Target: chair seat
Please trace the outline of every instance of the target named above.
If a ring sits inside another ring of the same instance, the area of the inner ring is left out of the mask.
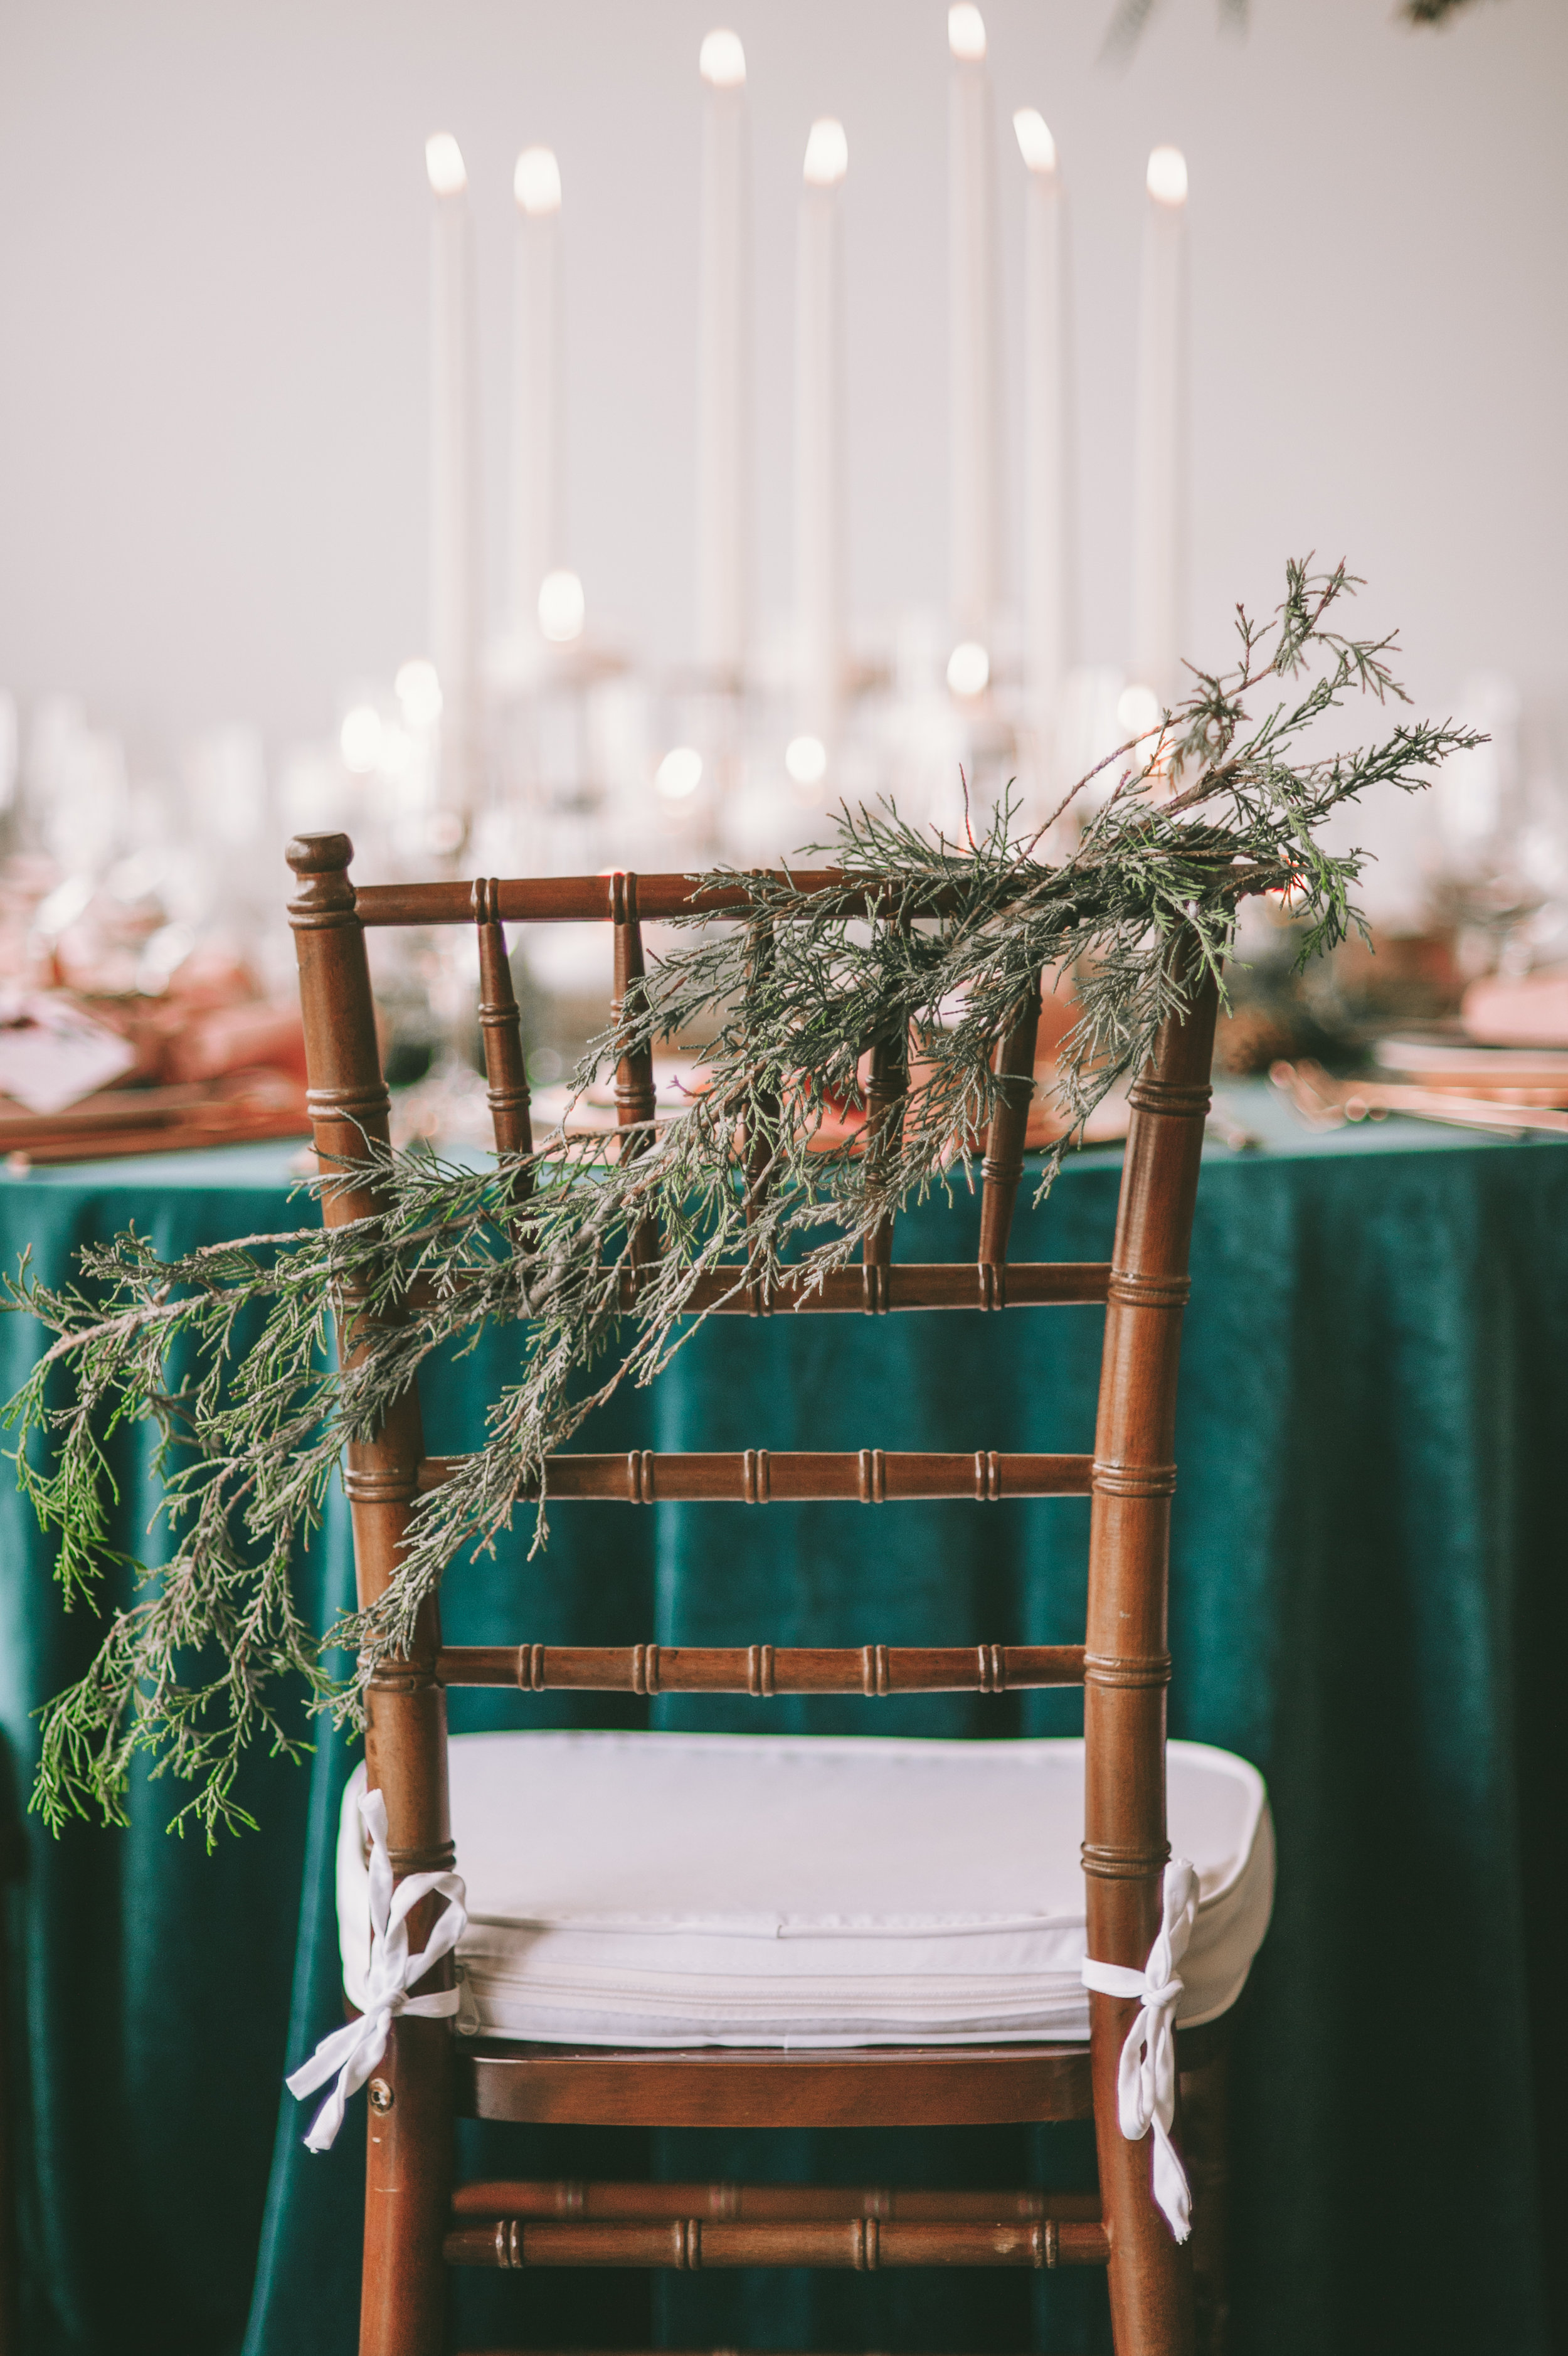
[[[453,1827],[471,1920],[457,1952],[464,2000],[457,2026],[468,2036],[574,2045],[831,2047],[1068,2040],[1086,2038],[1084,1889],[1079,1850],[1084,1812],[1082,1740],[981,1742],[575,1732],[467,1735],[449,1744]],[[1167,1752],[1170,1844],[1199,1869],[1201,1902],[1184,1963],[1180,2021],[1194,2026],[1221,2015],[1238,1997],[1269,1921],[1275,1873],[1272,1830],[1262,1777],[1242,1759],[1206,1746],[1172,1741]],[[357,1807],[363,1767],[346,1795],[338,1848],[338,1911],[346,1992],[359,2004],[369,1943],[368,1883]]]

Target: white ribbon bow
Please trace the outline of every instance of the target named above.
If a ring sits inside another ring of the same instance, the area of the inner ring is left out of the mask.
[[[1136,2142],[1154,2131],[1153,2193],[1179,2244],[1190,2233],[1190,2195],[1187,2177],[1170,2137],[1176,2098],[1175,2014],[1185,1985],[1176,1972],[1186,1950],[1198,1906],[1199,1880],[1192,1864],[1184,1858],[1171,1858],[1165,1870],[1163,1888],[1164,1919],[1143,1971],[1085,1958],[1082,1965],[1083,1983],[1093,1991],[1139,2000],[1140,2008],[1123,2046],[1118,2071],[1118,2121],[1124,2136]]]
[[[323,2039],[313,2056],[285,2081],[296,2099],[309,2095],[336,2072],[336,2082],[304,2137],[307,2147],[317,2152],[330,2148],[341,2126],[347,2099],[370,2077],[384,2055],[392,2019],[400,2014],[438,2019],[456,2014],[461,2000],[457,1989],[415,1996],[408,1988],[454,1946],[467,1927],[464,1881],[454,1871],[410,1875],[395,1887],[388,1843],[386,1804],[379,1790],[362,1794],[357,1804],[371,1843],[368,1868],[371,1949],[361,2016]],[[448,1901],[421,1954],[410,1956],[407,1919],[413,1907],[432,1892]]]

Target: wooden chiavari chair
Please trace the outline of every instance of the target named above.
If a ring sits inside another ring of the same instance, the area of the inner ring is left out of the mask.
[[[1195,2346],[1194,2270],[1209,2312],[1204,2342],[1217,2348],[1222,2313],[1222,2046],[1216,2028],[1179,2034],[1196,2236],[1181,2246],[1151,2192],[1151,2142],[1122,2132],[1117,2070],[1140,1999],[1091,1987],[1089,2041],[864,2046],[842,2050],[589,2048],[468,2039],[445,2018],[399,2016],[371,2082],[361,2356],[432,2356],[442,2346],[448,2266],[1104,2265],[1119,2356],[1189,2356]],[[982,1498],[1088,1494],[1093,1500],[1087,1626],[1084,1646],[613,1648],[443,1647],[436,1603],[426,1605],[411,1658],[376,1673],[368,1693],[368,1782],[383,1801],[394,1877],[451,1873],[445,1688],[456,1685],[645,1692],[865,1693],[1083,1687],[1087,1954],[1134,1987],[1161,1931],[1166,1825],[1167,1577],[1179,1341],[1211,1063],[1215,993],[1203,986],[1136,1082],[1110,1264],[1008,1264],[1008,1237],[1023,1163],[1026,1104],[999,1107],[987,1140],[978,1263],[920,1266],[892,1261],[891,1225],[814,1298],[776,1297],[774,1310],[882,1312],[1103,1302],[1105,1323],[1094,1456],[908,1453],[560,1456],[549,1472],[553,1499]],[[530,1151],[528,1095],[503,923],[610,922],[618,1007],[644,973],[640,926],[695,905],[688,878],[589,877],[355,887],[347,837],[318,833],[290,845],[315,1148],[324,1168],[358,1159],[389,1131],[366,952],[367,927],[473,923],[478,935],[482,1036],[498,1151]],[[1071,2120],[1094,2117],[1100,2196],[533,2182],[452,2186],[455,2117],[603,2126],[927,2126]],[[424,1453],[418,1398],[410,1394],[347,1462],[359,1600],[368,1605],[387,1588],[414,1500],[448,1472]],[[655,1102],[650,1056],[622,1059],[616,1093],[622,1124],[651,1122]],[[871,1076],[869,1127],[896,1117],[907,1066],[884,1055]],[[1032,1072],[1035,1015],[999,1044],[1000,1069]],[[325,1220],[345,1223],[375,1208],[373,1191],[327,1196]],[[444,1909],[430,1885],[409,1920],[416,1953]],[[453,1989],[453,1959],[443,1954],[419,1984],[425,1996]],[[700,904],[717,916],[745,905],[741,890],[709,892]],[[830,873],[795,882],[842,889]]]

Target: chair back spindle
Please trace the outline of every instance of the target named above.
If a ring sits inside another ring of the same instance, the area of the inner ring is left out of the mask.
[[[618,871],[609,879],[613,946],[613,1023],[618,1033],[627,1029],[645,1009],[645,966],[637,903],[636,873]],[[622,1140],[622,1151],[628,1159],[639,1156],[652,1144],[656,1098],[651,1044],[637,1045],[628,1041],[618,1052],[614,1093],[619,1128],[633,1132]],[[630,1255],[634,1286],[636,1270],[657,1259],[660,1241],[653,1221],[642,1221],[632,1238]]]
[[[1019,1015],[998,1043],[994,1066],[1003,1092],[991,1115],[982,1168],[982,1200],[978,1265],[981,1305],[989,1310],[1006,1305],[1006,1265],[1011,1223],[1023,1167],[1040,1008],[1039,976]]]
[[[907,1030],[901,1038],[880,1038],[872,1045],[868,1083],[864,1148],[869,1174],[880,1179],[894,1162],[901,1146],[910,1074]],[[866,1236],[863,1247],[863,1279],[867,1313],[886,1312],[889,1299],[889,1269],[891,1264],[894,1218],[889,1211]]]
[[[499,1154],[527,1156],[532,1152],[530,1098],[521,1037],[520,1019],[502,926],[496,912],[499,890],[498,878],[476,880],[474,892],[480,977],[478,1012],[496,1148]]]
[[[744,1209],[748,1231],[757,1225],[771,1190],[773,1160],[777,1149],[776,1128],[782,1109],[780,1099],[773,1092],[762,1092],[757,1098],[757,1121],[748,1129],[743,1116],[741,1145],[745,1190]],[[772,920],[762,916],[750,926],[748,944],[748,993],[754,999],[765,987],[773,969],[775,950]],[[747,1288],[747,1305],[752,1314],[770,1314],[773,1307],[772,1290],[752,1269]]]

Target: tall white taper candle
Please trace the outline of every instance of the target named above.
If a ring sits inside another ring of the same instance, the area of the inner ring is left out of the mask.
[[[1025,571],[1026,680],[1037,726],[1050,727],[1072,655],[1071,494],[1069,459],[1069,340],[1063,200],[1054,141],[1039,111],[1025,108],[1014,115],[1015,131],[1028,172],[1026,233],[1025,366],[1026,541]]]
[[[752,283],[744,50],[737,34],[720,28],[705,37],[699,57],[703,105],[699,390],[697,640],[699,659],[705,669],[738,679],[744,671],[749,633]]]
[[[811,734],[830,740],[844,681],[845,585],[844,320],[841,189],[848,166],[847,137],[839,122],[824,117],[812,124],[805,153],[798,225],[796,298],[795,549],[800,723]]]
[[[1147,166],[1138,352],[1133,569],[1132,680],[1168,702],[1179,687],[1186,563],[1187,376],[1186,355],[1186,231],[1187,167],[1179,150],[1159,146],[1151,153]]]
[[[961,4],[948,9],[951,59],[949,179],[950,520],[950,616],[955,637],[989,647],[997,590],[998,512],[997,334],[990,88],[984,23],[977,6]]]
[[[440,794],[445,807],[466,815],[474,811],[481,773],[480,653],[483,634],[475,291],[466,174],[458,143],[450,134],[437,133],[426,144],[427,174],[435,200],[432,233],[430,645],[442,695]]]
[[[541,581],[564,564],[564,403],[562,391],[561,283],[560,252],[561,184],[557,157],[548,147],[528,147],[518,155],[513,187],[517,209],[515,256],[509,595],[513,627],[527,639],[539,628],[539,601]]]

